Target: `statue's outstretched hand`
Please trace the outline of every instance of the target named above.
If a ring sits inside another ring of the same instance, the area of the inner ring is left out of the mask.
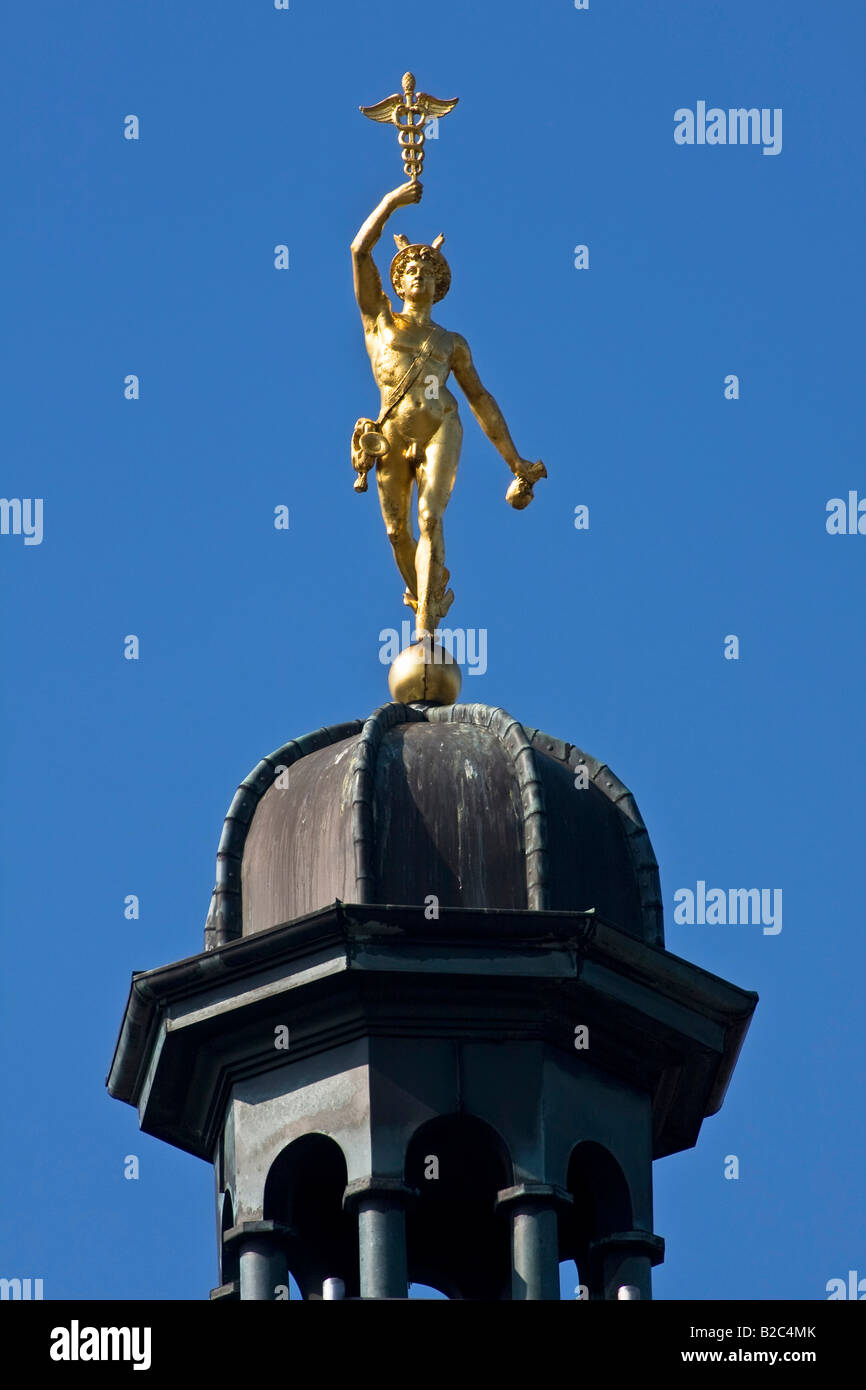
[[[541,478],[548,476],[546,468],[541,459],[534,463],[520,458],[517,465],[512,470],[516,478],[521,478],[532,485]]]
[[[524,510],[533,499],[533,486],[541,477],[547,477],[547,471],[544,465],[540,460],[535,463],[531,463],[527,460],[519,459],[517,464],[513,466],[514,480],[507,490],[506,501],[517,510]]]

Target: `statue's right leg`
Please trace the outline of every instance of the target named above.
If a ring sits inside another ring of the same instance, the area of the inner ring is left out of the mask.
[[[411,597],[417,600],[417,587],[415,563],[416,542],[411,530],[410,517],[414,471],[411,464],[404,456],[405,443],[396,431],[386,430],[390,445],[389,454],[375,464],[380,505],[388,539],[391,543],[398,568]]]
[[[419,631],[433,631],[448,611],[454,596],[452,591],[446,588],[450,575],[445,566],[445,549],[443,527],[444,512],[455,483],[463,432],[456,409],[446,413],[438,429],[426,447],[424,461],[418,466],[419,512],[420,537],[416,559],[418,574],[418,610],[417,627]]]

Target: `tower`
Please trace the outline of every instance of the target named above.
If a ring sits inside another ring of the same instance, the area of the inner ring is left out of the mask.
[[[286,1298],[290,1270],[305,1297],[406,1298],[409,1281],[431,1284],[451,1297],[490,1300],[559,1298],[559,1260],[574,1258],[588,1298],[651,1297],[651,1268],[663,1259],[663,1241],[652,1229],[652,1161],[695,1144],[703,1118],[719,1110],[757,998],[665,951],[657,863],[635,800],[606,764],[487,705],[394,702],[368,716],[296,739],[262,760],[240,785],[225,820],[203,953],[134,977],[107,1085],[112,1095],[138,1107],[142,1129],[215,1165],[220,1278],[211,1298]]]

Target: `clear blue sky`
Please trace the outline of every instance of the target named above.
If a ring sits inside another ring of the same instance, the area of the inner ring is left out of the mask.
[[[428,147],[424,201],[393,221],[415,241],[444,231],[454,284],[438,320],[465,335],[525,457],[545,459],[550,475],[524,514],[503,504],[509,473],[464,406],[464,458],[445,526],[456,601],[448,622],[488,630],[488,671],[465,679],[463,697],[493,704],[606,760],[635,793],[660,860],[668,949],[762,995],[726,1104],[693,1150],[655,1164],[656,1228],[669,1246],[656,1297],[824,1299],[827,1280],[866,1268],[862,1079],[864,652],[865,537],[826,534],[826,501],[866,487],[863,447],[863,7],[852,0],[740,0],[639,4],[443,0],[431,7],[296,0],[127,5],[16,4],[7,17],[3,59],[4,497],[45,499],[42,545],[0,535],[3,740],[2,1220],[0,1275],[44,1277],[46,1297],[201,1299],[216,1281],[212,1169],[139,1133],[136,1114],[103,1090],[131,974],[200,951],[221,822],[235,786],[262,754],[315,726],[364,715],[388,698],[377,635],[407,616],[373,493],[354,495],[347,448],[353,422],[376,405],[352,292],[348,243],[377,199],[402,180],[395,137],[356,110],[392,92],[409,66],[423,89],[461,100]],[[783,889],[783,930],[674,924],[673,893],[696,884]],[[675,145],[674,111],[697,105],[783,109],[783,149]],[[141,400],[123,399],[127,373],[141,377]],[[128,633],[140,636],[140,661],[122,659]],[[123,1180],[127,1153],[140,1156],[140,1180]],[[273,269],[276,244],[290,246],[290,270]],[[740,1157],[740,1180],[723,1179],[725,1155]],[[140,117],[140,140],[122,138],[127,114]],[[576,244],[589,245],[590,269],[573,269]],[[123,918],[129,893],[141,897],[140,921]],[[278,504],[291,507],[288,532],[271,524]],[[739,636],[740,660],[723,658],[726,635]],[[729,373],[740,376],[740,400],[723,398]],[[590,507],[589,530],[572,525],[577,504]]]

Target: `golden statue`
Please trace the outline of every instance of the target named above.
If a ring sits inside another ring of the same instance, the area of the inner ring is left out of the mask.
[[[352,439],[352,462],[358,474],[354,488],[366,492],[368,471],[375,467],[381,511],[398,568],[406,585],[404,600],[416,612],[416,639],[429,641],[454,600],[445,563],[443,516],[455,482],[463,433],[455,397],[446,384],[452,371],[478,421],[515,476],[505,497],[516,508],[528,506],[535,481],[547,475],[544,463],[525,460],[518,453],[498,405],[479,379],[465,338],[438,325],[431,317],[432,305],[444,297],[450,285],[450,269],[440,249],[444,239],[440,233],[431,244],[410,244],[405,236],[394,236],[398,250],[391,264],[390,279],[403,307],[395,313],[371,254],[394,210],[422,200],[422,186],[418,177],[423,163],[424,121],[432,115],[445,115],[456,103],[415,92],[415,79],[409,72],[403,78],[403,93],[361,110],[373,119],[397,124],[408,181],[387,194],[360,228],[352,244],[354,283],[373,374],[382,396],[379,418],[358,420]],[[414,485],[418,490],[418,541],[413,536],[410,512]]]

